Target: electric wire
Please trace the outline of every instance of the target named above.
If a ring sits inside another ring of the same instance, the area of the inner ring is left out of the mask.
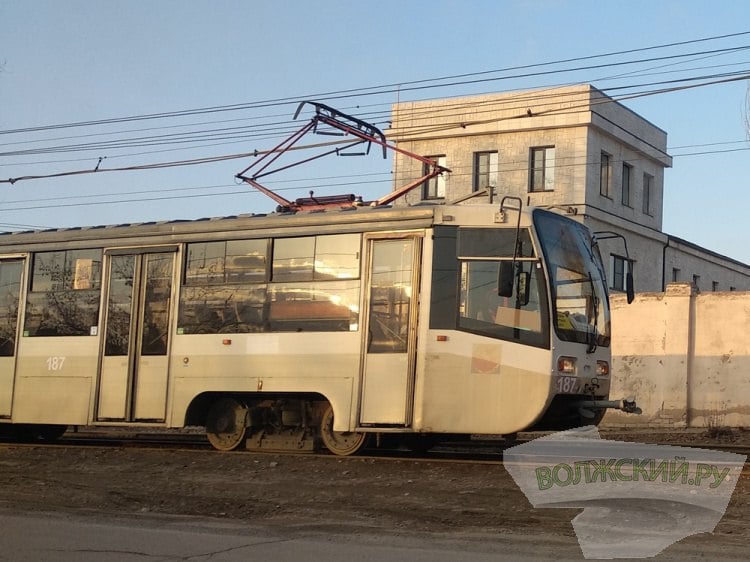
[[[429,88],[474,84],[490,81],[535,77],[543,75],[571,72],[681,58],[712,53],[729,53],[750,49],[748,45],[703,51],[670,55],[610,63],[511,75],[493,78],[476,78],[472,80],[455,81],[458,79],[540,67],[590,60],[690,44],[749,35],[750,31],[741,32],[660,45],[546,62],[471,73],[360,88],[356,88],[291,97],[277,98],[259,101],[130,116],[4,130],[0,130],[0,135],[34,132],[67,128],[187,116],[254,108],[261,108],[298,103],[306,99],[340,99],[348,97],[394,93],[397,86],[399,92],[419,90]]]
[[[107,125],[137,121],[177,118],[239,110],[255,110],[294,104],[309,98],[339,99],[380,95],[392,93],[479,83],[584,71],[602,68],[618,68],[622,66],[667,61],[671,62],[656,68],[664,68],[684,64],[687,57],[710,58],[743,52],[750,47],[746,45],[600,64],[488,78],[479,78],[501,73],[577,62],[748,35],[748,31],[743,32],[628,50],[573,58],[528,65],[362,88],[355,88],[305,96],[299,96],[220,106],[60,124],[0,131],[0,135],[44,132],[77,127]],[[0,146],[30,145],[50,142],[193,127],[192,131],[109,139],[98,142],[83,142],[0,152],[2,157],[87,152],[102,152],[137,148],[174,147],[128,154],[110,154],[100,159],[99,164],[106,158],[122,158],[240,143],[278,138],[295,130],[300,123],[291,119],[283,120],[284,114],[270,114],[232,119],[205,121],[197,123],[146,127],[117,132],[101,132],[4,143]],[[614,94],[608,102],[614,102],[749,79],[749,70],[740,71],[687,77],[666,81],[616,86],[602,90]],[[96,169],[79,170],[49,174],[28,174],[0,182],[14,184],[19,180],[52,178],[95,173],[146,170],[215,163],[256,156],[264,151],[255,151],[184,159],[165,162],[107,168],[97,165]],[[386,104],[374,103],[369,105],[357,104],[351,109],[368,108],[367,112],[357,112],[358,117],[387,123],[391,116]],[[504,103],[516,103],[515,110],[526,111],[528,103],[544,104],[545,96],[543,89]],[[184,195],[184,190],[197,188],[177,188],[183,195],[132,200],[133,202],[191,197],[225,196],[257,192],[248,190],[231,192]],[[741,147],[674,154],[674,158],[744,151],[749,148]],[[239,122],[257,121],[253,124],[207,129],[194,129],[198,126]],[[84,162],[92,159],[81,158],[55,161],[39,161],[13,165],[37,165],[64,162]],[[600,79],[607,80],[646,75],[642,69]],[[125,203],[129,201],[123,200],[64,204],[70,206]],[[472,109],[472,104],[455,103],[457,117]],[[708,143],[673,147],[669,150],[707,147],[726,143]],[[346,182],[341,184],[322,184],[305,187],[328,188],[343,185],[357,185],[368,182]],[[412,128],[410,134],[418,135],[438,132],[425,128]],[[331,143],[319,143],[294,148],[303,149],[334,145],[335,141]],[[414,115],[415,119],[428,120],[436,114],[426,112]],[[497,111],[497,107],[486,106],[483,113]],[[455,127],[464,123],[458,120],[444,125]],[[733,63],[733,65],[715,65],[707,68],[734,66],[747,63]],[[670,70],[669,73],[685,72],[689,69]],[[647,75],[667,74],[662,70]],[[7,208],[5,201],[3,210],[11,211],[20,210]],[[653,88],[667,84],[674,84],[668,87]],[[474,78],[470,80],[456,81],[461,78]],[[87,197],[75,195],[71,199]],[[114,194],[101,194],[104,198]],[[277,190],[295,189],[282,187]],[[159,190],[166,193],[173,190]]]

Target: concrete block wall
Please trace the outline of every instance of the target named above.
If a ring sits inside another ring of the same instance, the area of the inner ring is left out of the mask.
[[[612,299],[613,360],[611,398],[634,396],[644,412],[640,417],[611,411],[605,417],[602,425],[693,428],[730,427],[750,427],[750,292],[722,292],[698,294],[690,283],[668,284],[665,293],[639,293],[631,306],[626,303],[624,296],[615,295]]]

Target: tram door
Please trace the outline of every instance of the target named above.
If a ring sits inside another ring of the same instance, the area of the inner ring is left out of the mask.
[[[176,251],[113,252],[108,255],[105,331],[97,397],[97,420],[102,421],[131,421],[160,422],[165,420],[167,395],[170,325],[173,303],[173,273]]]
[[[11,416],[12,400],[15,375],[15,367],[20,309],[20,300],[24,262],[24,258],[0,258],[0,418],[6,418]]]
[[[365,312],[365,352],[363,366],[360,407],[360,424],[365,425],[380,425],[409,426],[412,417],[416,352],[416,323],[419,264],[421,238],[417,236],[367,240],[369,257],[367,273],[368,295]]]

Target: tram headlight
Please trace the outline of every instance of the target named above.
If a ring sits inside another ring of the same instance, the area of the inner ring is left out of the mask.
[[[597,361],[596,368],[596,376],[608,376],[610,373],[609,364],[605,361]]]
[[[562,356],[558,358],[557,367],[558,372],[563,373],[570,374],[574,374],[576,370],[576,359],[577,358],[573,357]]]

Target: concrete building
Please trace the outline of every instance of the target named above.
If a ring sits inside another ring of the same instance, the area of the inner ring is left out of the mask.
[[[699,291],[750,290],[750,266],[662,232],[664,169],[672,165],[665,132],[590,85],[394,104],[388,138],[400,148],[434,159],[452,171],[430,181],[401,198],[396,204],[446,203],[491,187],[496,199],[505,195],[519,196],[526,205],[557,206],[595,231],[612,231],[626,237],[630,261],[620,239],[603,240],[599,246],[609,271],[609,285],[614,291],[623,290],[626,270],[633,267],[636,292],[663,291],[669,282],[692,282]],[[423,175],[422,164],[397,153],[394,162],[394,185],[399,187]]]

